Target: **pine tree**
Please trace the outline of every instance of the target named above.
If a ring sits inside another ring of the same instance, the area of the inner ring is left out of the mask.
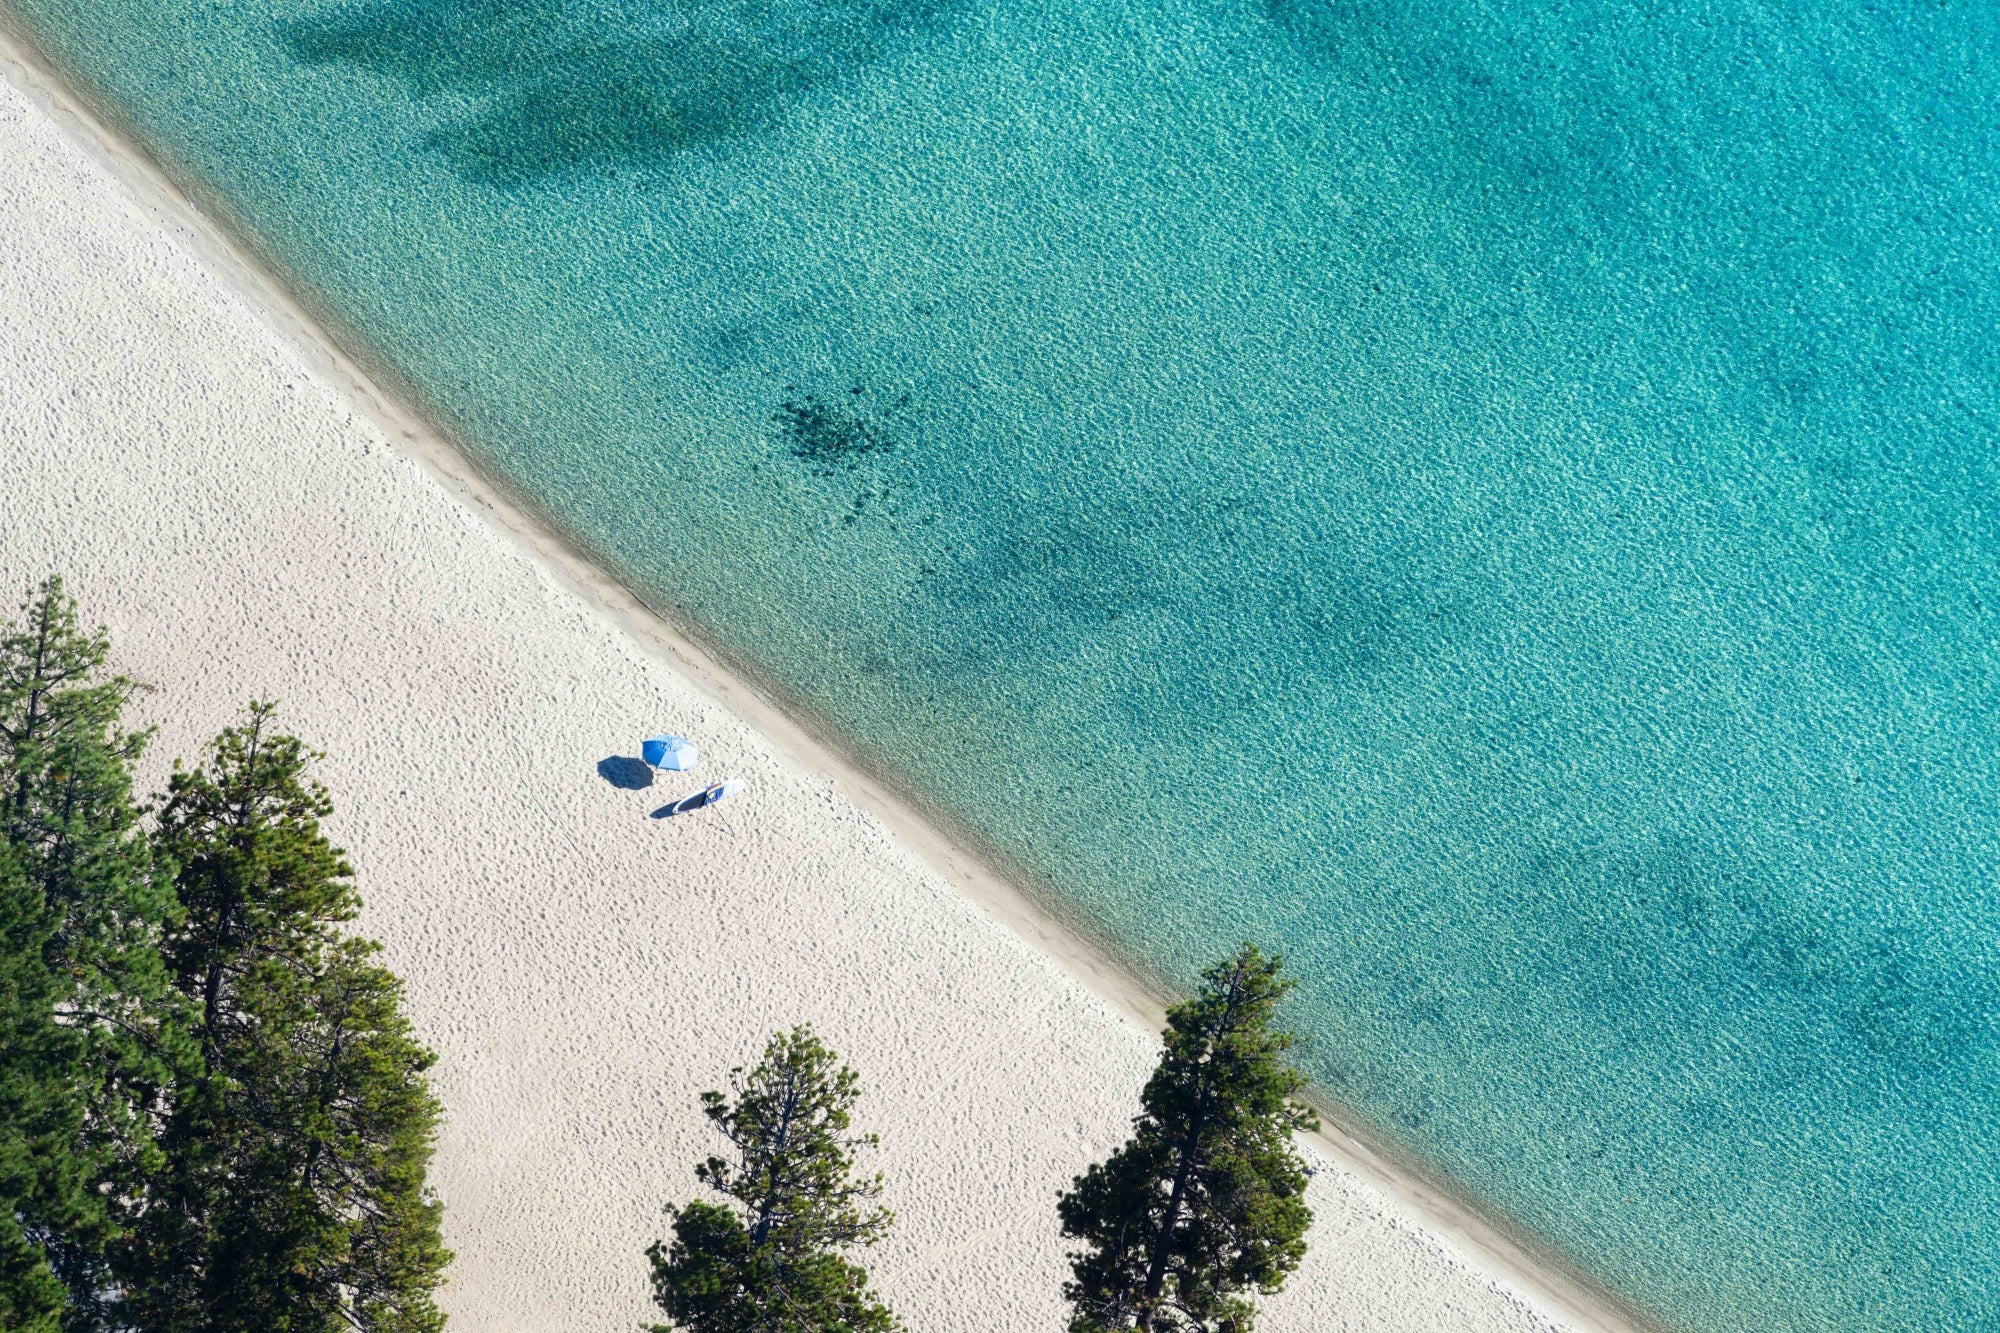
[[[755,1069],[730,1071],[733,1100],[714,1090],[702,1095],[705,1113],[734,1147],[734,1161],[713,1156],[697,1168],[697,1179],[733,1202],[735,1207],[698,1201],[669,1209],[675,1239],[649,1247],[656,1301],[673,1320],[655,1333],[892,1333],[901,1326],[868,1289],[865,1271],[840,1253],[851,1246],[874,1244],[893,1222],[887,1209],[865,1207],[881,1192],[881,1178],[854,1179],[854,1149],[876,1146],[875,1135],[848,1135],[851,1109],[858,1097],[858,1078],[804,1026],[772,1037]]]
[[[29,597],[21,621],[0,632],[0,1327],[90,1329],[102,1324],[109,1287],[105,1253],[120,1231],[115,1209],[138,1192],[157,1159],[148,1134],[154,1095],[178,1056],[176,1006],[158,955],[160,930],[176,911],[170,883],[139,828],[141,810],[132,798],[130,769],[146,738],[120,729],[120,716],[133,684],[105,672],[109,644],[102,632],[85,632],[59,578],[49,578]]]
[[[1136,1329],[1151,1333],[1249,1333],[1256,1312],[1245,1292],[1275,1293],[1304,1256],[1311,1215],[1302,1197],[1307,1175],[1291,1145],[1294,1131],[1318,1128],[1316,1119],[1292,1100],[1303,1080],[1283,1059],[1294,1038],[1273,1025],[1276,1006],[1294,984],[1281,977],[1281,963],[1246,943],[1236,955],[1205,972],[1199,994],[1170,1010],[1163,1057],[1143,1092],[1131,1139],[1104,1162],[1090,1168],[1058,1202],[1064,1233],[1087,1247],[1072,1257],[1073,1279],[1064,1290],[1073,1307],[1070,1333]]]
[[[414,1040],[400,1008],[401,984],[373,959],[379,947],[342,930],[360,908],[348,864],[319,828],[331,805],[324,789],[304,776],[310,754],[296,739],[274,733],[272,705],[254,704],[244,724],[221,733],[205,769],[175,771],[156,833],[161,850],[179,867],[176,886],[185,916],[164,945],[173,981],[190,1005],[195,1052],[158,1136],[166,1157],[123,1257],[125,1322],[142,1333],[434,1333],[444,1322],[432,1299],[449,1256],[439,1238],[440,1208],[423,1187],[440,1109],[422,1077],[434,1057]]]
[[[82,1100],[72,1094],[80,1040],[54,1023],[60,987],[45,958],[56,920],[24,876],[11,847],[0,842],[0,1329],[55,1333],[67,1301],[44,1248],[30,1231],[67,1230],[78,1205],[88,1208],[92,1198],[65,1169],[75,1164],[70,1151],[81,1138]]]

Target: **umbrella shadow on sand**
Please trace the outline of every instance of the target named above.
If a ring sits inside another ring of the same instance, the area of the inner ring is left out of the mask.
[[[598,760],[597,771],[600,777],[612,786],[624,790],[641,790],[652,786],[655,771],[642,758],[627,756],[613,756]]]

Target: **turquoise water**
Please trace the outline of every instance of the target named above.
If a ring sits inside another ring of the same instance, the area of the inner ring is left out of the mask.
[[[1381,1128],[1676,1330],[2000,1329],[2000,815],[2000,472],[1995,337],[2000,330],[2000,6],[1939,3],[1088,0],[510,0],[10,0],[60,58],[112,98],[505,471],[620,568],[806,698],[871,753],[1013,853],[1137,956],[1180,977],[1243,934],[1283,948],[1305,980],[1296,1007],[1311,1074]]]

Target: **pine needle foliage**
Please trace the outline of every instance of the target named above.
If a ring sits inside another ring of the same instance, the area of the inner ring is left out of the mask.
[[[121,728],[120,717],[134,684],[107,672],[108,640],[102,631],[86,631],[60,579],[51,577],[31,593],[19,620],[0,630],[0,1328],[87,1329],[102,1326],[110,1285],[107,1251],[119,1234],[116,1202],[133,1197],[157,1162],[149,1131],[157,1092],[180,1055],[176,1004],[157,951],[161,930],[177,913],[167,871],[152,855],[132,793],[131,769],[147,737]]]
[[[886,1208],[870,1206],[882,1190],[881,1176],[856,1178],[854,1150],[876,1146],[876,1135],[849,1135],[852,1108],[859,1096],[858,1078],[806,1026],[772,1036],[757,1067],[731,1070],[731,1096],[712,1090],[701,1095],[705,1113],[732,1145],[732,1157],[712,1156],[695,1169],[699,1180],[731,1202],[727,1205],[698,1201],[667,1209],[675,1238],[649,1247],[656,1301],[673,1322],[651,1327],[657,1333],[891,1333],[902,1326],[869,1290],[865,1271],[841,1251],[877,1242],[894,1220]]]
[[[1302,1197],[1308,1175],[1291,1146],[1295,1131],[1318,1128],[1315,1116],[1292,1101],[1303,1081],[1283,1058],[1295,1038],[1275,1025],[1276,1007],[1294,983],[1282,977],[1281,962],[1247,945],[1206,972],[1196,997],[1169,1010],[1163,1058],[1146,1086],[1132,1137],[1106,1161],[1090,1168],[1058,1202],[1064,1235],[1085,1244],[1072,1258],[1073,1279],[1064,1290],[1073,1308],[1070,1333],[1136,1329],[1151,1333],[1250,1333],[1256,1310],[1247,1293],[1274,1294],[1303,1258],[1311,1215]]]
[[[68,1300],[41,1241],[52,1230],[101,1223],[90,1194],[77,1178],[72,1148],[82,1138],[82,1106],[71,1085],[81,1041],[53,1021],[63,987],[45,959],[56,919],[30,884],[10,846],[0,845],[0,1329],[55,1333]]]
[[[305,771],[314,754],[275,728],[272,704],[260,703],[215,741],[206,768],[175,770],[159,817],[158,846],[175,862],[182,917],[163,947],[174,985],[188,1003],[195,1051],[158,1135],[167,1165],[157,1176],[124,1257],[124,1322],[141,1333],[436,1333],[444,1321],[433,1300],[448,1258],[439,1235],[440,1207],[424,1186],[440,1109],[423,1078],[434,1057],[415,1040],[400,1009],[401,983],[374,961],[378,947],[343,930],[360,908],[347,862],[320,830],[331,801]]]

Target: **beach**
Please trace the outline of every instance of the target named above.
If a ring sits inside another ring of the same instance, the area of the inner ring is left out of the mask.
[[[1158,1005],[1146,987],[935,830],[575,554],[355,371],[152,172],[11,53],[0,100],[0,431],[0,563],[11,602],[54,571],[112,636],[117,667],[142,683],[137,720],[158,727],[144,772],[154,785],[255,698],[279,699],[285,724],[315,747],[367,908],[361,923],[408,985],[408,1010],[439,1058],[433,1079],[448,1113],[433,1174],[456,1258],[443,1302],[456,1329],[484,1332],[629,1328],[650,1318],[643,1247],[662,1233],[661,1207],[696,1195],[692,1166],[717,1147],[696,1102],[777,1029],[808,1021],[862,1076],[859,1127],[877,1134],[895,1231],[869,1258],[884,1296],[914,1330],[1049,1330],[1064,1321],[1055,1193],[1119,1143],[1154,1055]],[[1627,1327],[1620,1315],[1364,1149],[1333,1134],[1304,1145],[1314,1165],[1312,1253],[1260,1324],[1267,1330],[1531,1330]],[[647,813],[695,786],[666,774],[645,791],[615,787],[598,770],[658,730],[698,740],[704,781],[742,778],[742,797],[692,818],[656,822]]]

